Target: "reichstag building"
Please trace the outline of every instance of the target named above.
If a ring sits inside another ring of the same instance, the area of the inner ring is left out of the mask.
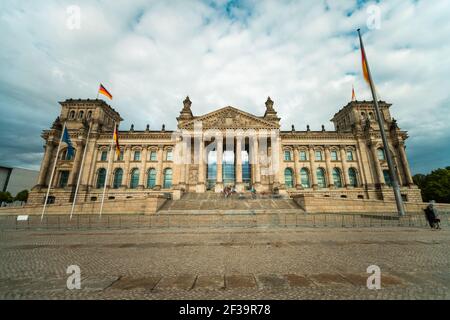
[[[302,194],[312,194],[319,197],[384,200],[394,200],[389,171],[372,101],[351,101],[333,116],[334,131],[310,130],[309,126],[303,131],[296,130],[293,125],[291,130],[280,130],[280,118],[270,97],[261,108],[260,115],[251,114],[230,106],[224,107],[203,115],[197,115],[188,96],[183,102],[176,130],[167,130],[163,124],[159,131],[148,126],[143,130],[136,130],[133,125],[128,131],[118,130],[120,153],[113,143],[113,128],[123,120],[119,114],[103,100],[71,99],[61,102],[61,113],[50,128],[41,133],[46,145],[37,184],[30,194],[30,203],[43,204],[53,169],[56,160],[53,182],[50,191],[49,203],[63,204],[72,203],[76,186],[80,182],[77,202],[99,202],[106,184],[106,200],[141,199],[156,194],[165,194],[177,200],[186,193],[219,193],[229,186],[238,193],[281,194],[287,197]],[[404,201],[421,202],[420,191],[413,183],[405,149],[406,132],[400,129],[390,113],[391,104],[380,101],[380,106],[399,183]],[[64,124],[67,128],[75,153],[69,156],[66,145],[62,142],[57,159],[56,155]]]

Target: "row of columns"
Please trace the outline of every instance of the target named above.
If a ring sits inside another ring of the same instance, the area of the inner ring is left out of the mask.
[[[250,141],[252,150],[250,153],[251,158],[250,160],[252,173],[251,171],[252,182],[256,189],[261,185],[261,177],[260,154],[259,143],[257,138],[254,138]],[[205,152],[205,143],[200,136],[200,141],[197,159],[198,167],[198,176],[196,190],[198,192],[204,192],[206,189],[206,171],[208,155]],[[242,137],[235,137],[233,145],[235,148],[234,157],[235,155],[235,182],[237,191],[243,191],[242,164]],[[217,166],[216,173],[216,179],[215,188],[217,192],[223,190],[223,158],[224,150],[223,139],[216,139],[216,162]],[[188,172],[189,165],[182,163],[183,169],[179,171],[185,174],[181,175],[180,184],[189,184],[187,170]],[[186,141],[183,139],[181,149],[184,153],[186,150]]]

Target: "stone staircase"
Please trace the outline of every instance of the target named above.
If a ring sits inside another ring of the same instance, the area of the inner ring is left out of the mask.
[[[205,193],[187,193],[179,200],[168,200],[156,214],[247,214],[282,213],[286,214],[293,213],[303,213],[303,210],[299,207],[295,201],[288,197],[275,197],[271,195],[257,195],[254,199],[250,193],[238,194],[234,194],[225,199],[223,194],[209,192]]]

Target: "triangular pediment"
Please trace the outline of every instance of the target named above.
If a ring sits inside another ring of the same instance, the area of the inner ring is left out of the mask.
[[[244,129],[248,128],[259,129],[278,129],[279,125],[278,123],[266,120],[262,118],[243,111],[230,106],[225,107],[204,115],[196,117],[192,120],[179,123],[179,129],[194,129],[194,123],[201,121],[203,129]]]

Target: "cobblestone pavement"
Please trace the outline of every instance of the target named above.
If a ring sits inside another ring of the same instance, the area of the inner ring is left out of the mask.
[[[134,230],[44,231],[0,231],[0,299],[208,299],[450,299],[450,230],[435,231],[415,228],[341,229],[312,228],[278,229],[262,229]],[[66,270],[69,265],[80,265],[82,275],[81,290],[67,290],[66,285],[67,275]],[[382,270],[381,290],[369,290],[366,286],[367,275],[366,270],[369,265],[378,265]]]

